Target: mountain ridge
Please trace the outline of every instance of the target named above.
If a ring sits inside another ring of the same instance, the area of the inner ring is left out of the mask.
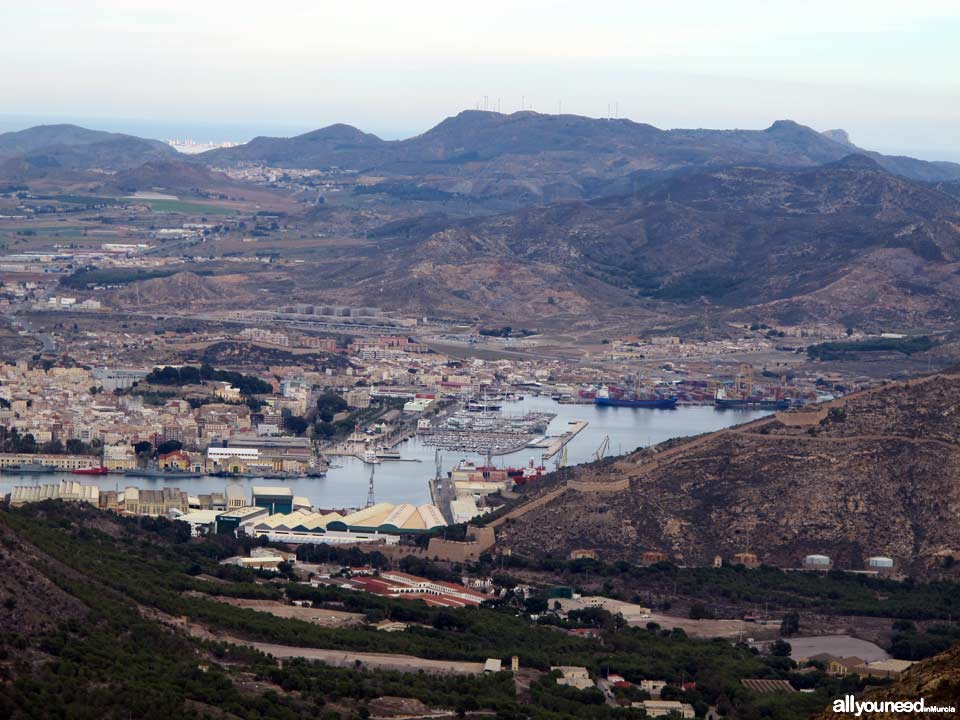
[[[909,181],[884,170],[871,158],[854,153],[837,162],[811,168],[772,169],[744,166],[698,170],[673,175],[628,194],[526,207],[513,213],[457,220],[426,216],[388,225],[372,234],[381,250],[398,252],[403,264],[378,283],[378,292],[394,284],[396,297],[415,303],[418,296],[413,279],[430,264],[467,267],[501,264],[537,269],[542,297],[568,290],[584,295],[591,286],[585,280],[600,281],[636,304],[665,300],[682,304],[706,301],[732,310],[821,292],[816,312],[822,312],[823,292],[845,293],[861,268],[878,267],[879,257],[888,256],[892,281],[907,287],[931,287],[926,296],[900,300],[905,290],[891,291],[887,304],[867,297],[876,284],[854,286],[862,300],[840,302],[823,317],[854,314],[859,311],[903,323],[919,304],[948,313],[950,303],[960,299],[960,284],[951,270],[960,260],[960,199],[923,183]],[[454,281],[447,275],[437,277],[431,294]],[[915,260],[913,266],[891,258],[897,253]]]
[[[839,137],[834,130],[821,133],[791,120],[777,120],[764,130],[663,129],[626,119],[596,118],[574,115],[549,115],[527,111],[505,114],[488,111],[467,110],[445,119],[423,133],[406,139],[386,141],[346,124],[333,125],[290,138],[256,138],[246,145],[207,151],[196,158],[205,163],[231,163],[248,161],[287,164],[291,167],[314,167],[325,163],[357,170],[370,170],[382,164],[451,161],[461,158],[466,162],[489,161],[509,155],[592,153],[634,163],[633,169],[655,169],[750,162],[793,165],[814,165],[840,159],[854,148],[845,132]],[[960,178],[960,164],[941,162],[937,163],[865,151],[888,170],[916,179],[945,180]],[[307,146],[319,140],[342,140],[345,136],[361,142],[358,146],[348,148]]]
[[[93,130],[70,124],[36,126],[28,129],[0,134],[0,160],[22,159],[33,165],[66,170],[86,170],[97,168],[112,170],[120,170],[138,166],[150,160],[174,158],[178,154],[172,147],[160,141],[141,138],[132,135]]]

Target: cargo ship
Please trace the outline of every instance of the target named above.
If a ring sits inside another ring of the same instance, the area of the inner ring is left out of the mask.
[[[727,398],[723,386],[716,391],[714,402],[715,408],[720,410],[729,409],[774,410],[784,410],[790,408],[790,401],[786,399],[767,398],[755,396],[750,396],[742,398]]]
[[[527,467],[519,468],[507,467],[507,476],[517,485],[522,485],[534,481],[539,480],[546,471],[544,465],[536,466],[534,458],[531,458]]]
[[[375,457],[381,460],[396,460],[398,461],[402,459],[400,451],[384,447],[382,448],[378,448],[375,452]]]
[[[108,468],[103,466],[97,467],[91,467],[72,470],[72,474],[81,475],[104,475],[108,473]]]
[[[599,406],[658,409],[674,409],[678,401],[677,396],[665,396],[657,394],[645,394],[620,392],[604,387],[599,390],[594,398],[594,403]]]
[[[465,407],[466,410],[472,412],[498,412],[502,409],[502,405],[500,403],[490,399],[482,399],[480,400],[472,400],[467,403]]]

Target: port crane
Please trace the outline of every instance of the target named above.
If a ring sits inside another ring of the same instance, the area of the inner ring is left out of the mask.
[[[568,465],[567,448],[565,444],[561,451],[557,456],[555,467],[555,470],[559,471]]]
[[[376,466],[375,464],[371,466],[371,473],[369,478],[367,499],[366,503],[366,507],[372,507],[375,503],[374,480]]]
[[[609,435],[605,435],[603,440],[601,444],[597,450],[594,454],[595,460],[599,461],[603,459],[609,450],[610,442]]]

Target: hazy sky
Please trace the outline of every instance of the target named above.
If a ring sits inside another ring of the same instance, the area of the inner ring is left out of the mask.
[[[489,0],[467,3],[433,0],[190,1],[88,0],[25,2],[0,1],[0,122],[7,129],[39,119],[77,121],[131,132],[201,134],[200,139],[243,139],[255,133],[288,134],[343,121],[390,138],[419,134],[443,118],[487,100],[489,109],[558,111],[602,117],[619,103],[619,115],[663,127],[765,127],[778,118],[791,118],[820,130],[843,127],[865,148],[960,161],[960,3],[955,0],[788,1],[706,0],[699,2]]]

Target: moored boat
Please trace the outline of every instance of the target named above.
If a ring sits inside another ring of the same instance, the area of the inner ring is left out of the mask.
[[[55,466],[42,463],[38,461],[32,461],[4,468],[4,472],[26,474],[45,474],[57,472],[58,470]]]
[[[104,466],[99,466],[95,467],[91,467],[72,470],[72,474],[81,475],[104,475],[108,473],[108,468]]]

